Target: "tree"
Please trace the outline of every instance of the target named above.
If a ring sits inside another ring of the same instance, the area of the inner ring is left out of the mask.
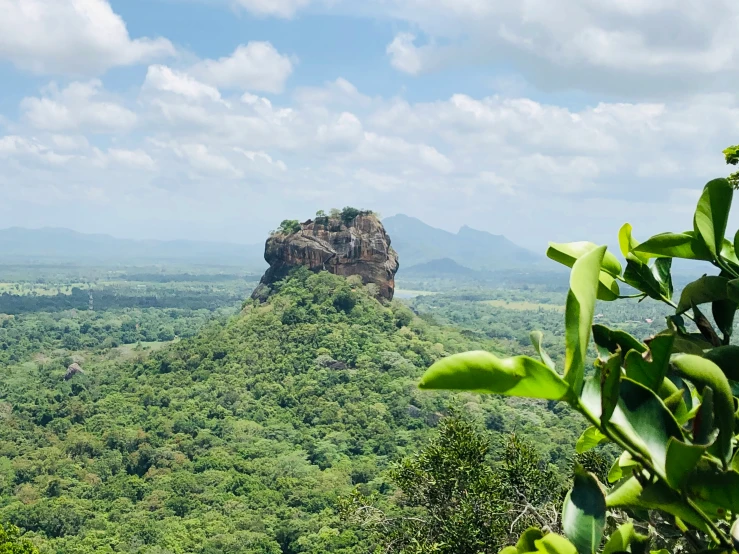
[[[734,439],[737,383],[739,379],[739,348],[730,344],[739,297],[739,231],[732,242],[724,238],[735,186],[731,179],[715,179],[705,186],[696,207],[692,231],[656,235],[641,243],[633,237],[631,224],[624,224],[618,235],[625,266],[606,247],[587,242],[549,245],[548,257],[572,268],[566,307],[564,373],[560,374],[542,346],[542,333],[533,332],[531,338],[540,360],[525,356],[502,359],[483,350],[455,355],[435,363],[420,380],[422,389],[466,390],[566,402],[591,424],[576,445],[580,454],[604,442],[616,445],[623,452],[608,472],[606,485],[594,474],[578,467],[562,510],[562,536],[537,530],[526,531],[517,546],[504,549],[505,554],[525,552],[594,553],[604,545],[603,552],[644,552],[649,538],[636,532],[633,521],[674,521],[672,528],[681,538],[672,550],[732,552],[739,547],[739,450]],[[596,300],[611,301],[632,297],[657,300],[670,306],[675,312],[666,318],[666,330],[642,341],[621,330],[592,324]],[[670,269],[674,258],[711,263],[719,273],[692,281],[675,299]],[[604,532],[607,516],[625,514],[630,518],[608,536]],[[592,337],[597,353],[592,374],[585,371]],[[711,303],[713,324],[698,306]],[[634,288],[637,294],[622,295],[619,283]]]
[[[19,528],[9,525],[5,528],[0,523],[0,554],[38,554],[38,549],[29,541],[21,538]]]
[[[341,212],[341,219],[347,224],[354,220],[356,217],[362,213],[362,211],[358,209],[352,207],[346,206]]]
[[[557,529],[557,518],[550,502],[562,489],[553,471],[545,466],[528,443],[510,436],[503,449],[503,459],[496,465],[491,464],[490,439],[480,432],[470,420],[455,414],[441,420],[437,434],[420,453],[407,457],[389,471],[390,481],[402,492],[400,504],[384,509],[378,506],[378,496],[366,497],[357,490],[340,504],[344,517],[370,531],[375,542],[380,544],[383,552],[410,554],[480,554],[495,553],[505,544],[514,529],[520,531],[533,522],[543,522]]]
[[[278,228],[277,233],[281,234],[290,235],[295,233],[301,230],[301,226],[298,220],[283,220]]]

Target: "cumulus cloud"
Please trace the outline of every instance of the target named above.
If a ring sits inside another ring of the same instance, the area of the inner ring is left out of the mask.
[[[156,163],[149,154],[140,149],[131,150],[112,148],[107,151],[106,160],[107,164],[122,166],[127,168],[154,171],[157,167]]]
[[[114,101],[106,99],[100,80],[93,80],[86,82],[73,82],[61,90],[54,82],[44,89],[42,97],[27,97],[21,101],[21,109],[25,117],[34,128],[52,131],[83,130],[93,132],[118,132],[128,130],[136,124],[137,118],[135,113]]]
[[[283,18],[290,18],[294,16],[297,11],[309,5],[310,0],[237,0],[237,3],[248,11],[258,16],[271,16]]]
[[[404,21],[431,39],[431,43],[423,47],[415,47],[413,34],[400,32],[386,48],[391,62],[397,70],[412,74],[442,68],[484,63],[512,62],[530,81],[548,85],[600,89],[632,95],[640,91],[679,93],[736,84],[736,72],[739,67],[739,36],[734,32],[739,24],[739,4],[728,0],[711,0],[696,3],[690,0],[644,2],[612,0],[604,2],[584,2],[580,0],[532,0],[524,2],[509,2],[502,0],[392,0],[372,3],[376,15]]]
[[[290,58],[281,54],[268,42],[250,42],[245,45],[241,45],[229,56],[214,60],[205,60],[193,66],[188,72],[203,81],[215,86],[225,88],[278,93],[282,91],[287,79],[293,71],[293,64]]]
[[[25,160],[35,164],[41,162],[47,164],[58,165],[63,164],[72,159],[72,156],[60,154],[35,139],[20,136],[10,135],[8,136],[0,137],[0,158],[11,159]]]
[[[423,68],[421,57],[417,48],[414,43],[416,37],[412,34],[408,33],[399,33],[387,47],[386,52],[390,57],[392,66],[401,71],[413,75],[420,73]]]
[[[148,69],[144,85],[145,89],[149,88],[159,91],[169,92],[180,95],[193,100],[208,99],[215,101],[221,101],[221,95],[217,88],[200,82],[186,73],[177,71],[162,65],[152,65]]]
[[[0,58],[9,61],[20,69],[43,74],[98,74],[112,67],[137,64],[154,59],[173,55],[175,50],[172,44],[164,38],[131,38],[121,17],[114,12],[107,0],[0,0]]]

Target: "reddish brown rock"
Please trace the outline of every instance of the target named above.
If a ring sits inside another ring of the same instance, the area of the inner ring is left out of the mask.
[[[394,277],[399,267],[397,253],[391,248],[391,241],[379,219],[374,214],[360,214],[347,223],[338,218],[319,218],[302,223],[299,230],[290,234],[275,233],[267,240],[265,248],[265,259],[270,265],[251,297],[263,300],[269,295],[273,283],[282,279],[295,267],[304,266],[315,272],[325,270],[337,275],[346,276],[359,275],[365,284],[373,283],[378,287],[378,297],[390,300],[394,293]]]

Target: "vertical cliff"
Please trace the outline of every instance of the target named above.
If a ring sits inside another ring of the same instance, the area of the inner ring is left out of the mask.
[[[374,283],[378,288],[378,297],[390,300],[394,293],[394,278],[399,266],[397,253],[391,248],[391,241],[382,224],[374,214],[362,212],[351,220],[339,216],[318,218],[306,221],[293,229],[275,233],[266,241],[265,259],[270,265],[251,297],[263,300],[269,295],[273,283],[282,279],[295,267],[304,266],[313,271],[325,270],[341,276],[360,275],[365,284]]]

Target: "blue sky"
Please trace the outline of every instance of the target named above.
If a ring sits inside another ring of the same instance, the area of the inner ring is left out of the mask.
[[[192,238],[257,243],[284,218],[309,218],[317,209],[352,205],[374,209],[385,215],[404,212],[451,231],[465,224],[506,236],[538,251],[550,240],[593,240],[612,243],[620,223],[630,219],[638,235],[690,227],[692,207],[703,182],[726,173],[719,151],[739,141],[739,104],[735,95],[739,79],[739,6],[730,1],[549,0],[221,0],[0,0],[0,181],[0,226],[57,226],[138,238]]]

